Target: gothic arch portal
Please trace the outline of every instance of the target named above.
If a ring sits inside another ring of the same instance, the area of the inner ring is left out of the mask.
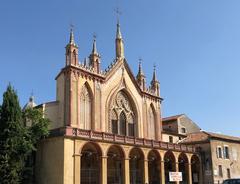
[[[108,119],[107,130],[112,133],[117,134],[129,136],[134,136],[138,137],[139,135],[139,116],[137,108],[137,104],[134,101],[134,100],[128,91],[124,88],[116,92],[111,96],[110,101],[110,102],[107,107],[107,117]]]

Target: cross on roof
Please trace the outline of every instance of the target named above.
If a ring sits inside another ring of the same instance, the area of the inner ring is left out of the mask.
[[[119,22],[119,18],[122,13],[118,7],[115,9],[115,14],[116,12],[118,22]]]
[[[94,40],[96,40],[97,36],[97,35],[94,31],[93,36]]]
[[[74,29],[74,25],[71,23],[70,25],[70,29],[73,30]]]

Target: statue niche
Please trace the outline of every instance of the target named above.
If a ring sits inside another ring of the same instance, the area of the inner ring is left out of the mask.
[[[136,122],[136,115],[133,108],[131,103],[127,95],[122,91],[120,91],[113,100],[110,107],[109,118],[109,131],[114,134],[117,134],[127,136],[136,136],[136,125],[135,120]]]

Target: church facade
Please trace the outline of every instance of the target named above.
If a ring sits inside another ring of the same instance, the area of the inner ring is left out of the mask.
[[[45,184],[155,184],[162,184],[170,182],[169,172],[181,172],[184,183],[202,183],[201,160],[194,146],[181,145],[164,142],[162,140],[162,128],[161,105],[162,99],[160,95],[160,84],[156,76],[156,69],[154,69],[153,76],[150,87],[146,87],[146,78],[144,74],[140,62],[137,76],[135,77],[128,64],[124,54],[124,43],[118,22],[115,42],[116,52],[116,57],[106,71],[101,71],[101,57],[97,50],[96,39],[94,39],[92,51],[88,59],[84,63],[80,63],[78,57],[78,47],[74,40],[73,30],[71,30],[69,42],[66,47],[66,59],[65,66],[56,77],[57,89],[56,101],[45,103],[39,106],[43,109],[45,116],[51,120],[50,131],[50,136],[42,141],[39,145],[36,158],[36,183]]]

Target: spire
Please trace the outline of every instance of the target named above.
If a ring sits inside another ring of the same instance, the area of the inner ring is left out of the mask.
[[[78,64],[78,47],[75,43],[73,29],[73,25],[69,25],[71,26],[70,31],[70,35],[69,42],[66,46],[65,49],[66,47],[66,66],[73,65],[77,66]]]
[[[139,68],[138,73],[136,79],[137,77],[137,81],[140,87],[144,92],[146,88],[145,82],[146,84],[146,79],[144,74],[142,70],[142,60],[140,57],[139,62]]]
[[[94,34],[93,36],[94,40],[93,38],[93,43],[92,52],[89,57],[89,65],[93,68],[95,72],[99,73],[100,71],[100,57],[101,59],[100,53],[99,55],[97,51],[96,40],[96,35]]]
[[[117,17],[117,26],[116,37],[115,41],[116,47],[116,59],[120,59],[120,60],[124,58],[124,45],[121,32],[120,28],[120,24],[119,17],[121,13],[117,7],[116,11]]]
[[[143,75],[142,66],[142,61],[143,60],[139,59],[139,66],[138,75]]]
[[[154,64],[153,78],[152,79],[151,84],[151,88],[152,92],[156,94],[157,96],[161,96],[160,95],[159,89],[160,91],[160,85],[159,80],[158,82],[156,75],[157,77],[156,72],[156,65]]]
[[[116,38],[118,39],[122,39],[122,36],[120,28],[119,18],[117,22],[117,27]]]
[[[116,47],[116,58],[124,58],[124,45],[121,32],[120,30],[120,26],[119,21],[118,19],[117,28],[116,37],[115,41]]]
[[[120,28],[120,23],[119,18],[121,14],[121,12],[118,7],[115,9],[115,10],[117,17],[117,27],[116,38],[118,39],[122,39],[122,36]]]
[[[70,35],[69,44],[74,45],[75,45],[74,36],[73,30],[73,26],[71,24]]]
[[[156,75],[156,65],[154,63],[154,67],[153,76],[152,82],[157,82]]]
[[[29,108],[33,108],[37,106],[36,102],[35,104],[33,93],[32,92],[30,98],[29,96],[29,101],[27,102],[23,108],[23,110],[25,110]]]
[[[32,94],[29,99],[29,102],[34,102],[34,96]]]
[[[143,78],[145,78],[145,76],[142,69],[142,60],[143,59],[139,58],[139,67],[137,77],[137,78],[140,82],[142,79]]]
[[[92,54],[98,54],[97,50],[96,41],[96,35],[92,36],[94,37],[93,42]]]

